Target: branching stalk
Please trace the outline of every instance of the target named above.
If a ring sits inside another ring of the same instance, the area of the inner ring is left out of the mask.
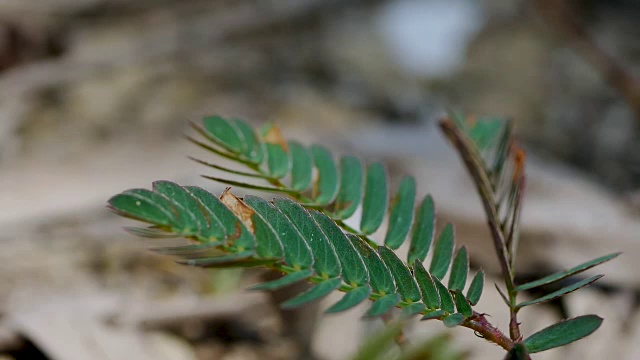
[[[524,172],[523,161],[516,161],[515,181],[520,184],[516,196],[516,206],[513,216],[510,234],[508,240],[498,215],[494,191],[488,175],[484,168],[482,160],[460,129],[449,119],[445,119],[440,122],[442,130],[456,148],[475,184],[487,217],[488,223],[505,284],[507,289],[510,311],[509,333],[512,341],[521,341],[522,337],[517,318],[516,298],[517,292],[515,288],[513,266],[515,262],[515,250],[517,246],[517,224],[524,186]],[[523,152],[516,150],[516,156],[523,160]],[[508,241],[510,246],[506,246]]]

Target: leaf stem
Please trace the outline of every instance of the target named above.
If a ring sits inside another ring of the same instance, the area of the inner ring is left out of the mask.
[[[494,343],[506,350],[509,351],[513,345],[514,341],[501,332],[499,329],[494,326],[486,319],[485,314],[481,314],[474,311],[473,315],[462,323],[461,326],[466,327],[475,331],[477,336],[484,338],[486,340]]]

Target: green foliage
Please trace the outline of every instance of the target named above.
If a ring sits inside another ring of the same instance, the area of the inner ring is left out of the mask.
[[[584,337],[592,333],[599,328],[603,320],[599,317],[595,315],[586,315],[562,321],[552,325],[532,335],[523,341],[528,352],[533,353],[539,352],[568,344]]]
[[[213,145],[193,140],[197,144],[208,148],[218,145],[215,153],[246,165],[253,171],[252,178],[263,178],[269,185],[224,181],[241,186],[287,193],[295,199],[278,198],[271,202],[249,194],[241,200],[227,190],[219,199],[199,188],[185,187],[166,181],[154,183],[153,191],[136,190],[140,195],[130,195],[131,191],[117,195],[110,200],[110,205],[115,212],[151,224],[149,236],[167,233],[188,238],[204,244],[216,244],[206,248],[219,251],[216,257],[198,256],[198,247],[190,248],[197,253],[172,253],[186,257],[188,263],[198,265],[234,266],[239,260],[241,265],[262,260],[273,261],[270,266],[286,274],[282,278],[253,286],[252,289],[272,290],[306,279],[316,284],[310,291],[284,303],[285,307],[295,307],[324,296],[338,287],[346,293],[344,299],[328,310],[332,312],[345,310],[368,298],[375,301],[367,316],[380,316],[396,306],[407,308],[405,315],[443,309],[442,319],[456,311],[451,291],[465,288],[468,269],[466,249],[460,248],[453,266],[448,289],[439,281],[448,273],[454,249],[453,225],[447,223],[436,241],[429,273],[422,264],[433,241],[435,222],[433,200],[427,195],[414,216],[416,188],[414,178],[406,177],[401,181],[388,209],[388,176],[381,162],[367,165],[365,174],[359,159],[345,155],[340,161],[340,173],[330,152],[322,146],[314,145],[307,148],[295,141],[285,141],[274,125],[265,125],[258,136],[245,122],[214,117],[204,119],[202,126],[191,125]],[[366,236],[378,230],[388,210],[389,224],[383,245],[378,245]],[[359,204],[363,204],[360,230],[350,229],[341,221],[352,216]],[[412,226],[409,263],[402,262],[393,250],[401,246],[409,235]],[[216,169],[237,174],[245,172],[233,169],[216,167]],[[465,305],[470,303],[461,292],[457,293]],[[468,308],[464,313],[467,318],[474,314]]]
[[[150,224],[147,228],[127,228],[131,233],[150,238],[179,237],[191,240],[193,244],[155,250],[177,256],[180,261],[191,265],[225,267],[242,266],[264,266],[281,272],[284,276],[272,281],[252,286],[254,290],[272,290],[301,281],[311,282],[314,287],[280,304],[285,308],[294,308],[319,299],[336,290],[344,292],[344,297],[326,312],[342,312],[370,298],[373,303],[365,316],[382,316],[395,307],[403,308],[403,317],[420,314],[423,320],[439,319],[447,326],[465,326],[490,336],[494,328],[484,327],[484,315],[473,310],[480,299],[484,285],[484,272],[478,271],[465,292],[469,271],[469,257],[465,246],[456,249],[453,224],[446,224],[434,242],[436,219],[433,198],[427,194],[416,209],[416,181],[411,177],[404,177],[392,197],[389,193],[388,175],[381,162],[365,166],[354,156],[342,156],[337,164],[329,150],[319,145],[305,146],[297,142],[285,140],[275,125],[267,124],[258,132],[242,121],[214,116],[205,118],[201,125],[190,124],[206,141],[188,137],[194,144],[243,166],[244,170],[225,167],[198,159],[192,159],[215,170],[253,179],[248,182],[217,176],[204,177],[229,185],[278,193],[289,197],[269,200],[250,195],[238,199],[228,188],[219,198],[199,187],[183,186],[167,181],[154,181],[152,190],[132,189],[113,196],[109,201],[110,208],[120,215]],[[567,278],[616,257],[618,253],[605,256],[533,282],[517,286],[512,282],[518,239],[518,225],[524,187],[524,153],[514,147],[509,123],[496,119],[472,122],[459,119],[440,124],[460,153],[476,183],[488,217],[499,262],[503,270],[507,294],[501,293],[513,316],[523,307],[551,300],[596,281],[601,275],[586,279],[535,300],[515,303],[517,292]],[[528,338],[521,347],[518,338],[485,337],[508,350],[515,349],[513,354],[541,351],[577,340],[596,330],[594,317],[581,317],[556,324]],[[378,231],[386,217],[388,221],[383,244],[379,245],[369,237]],[[359,207],[363,210],[359,230],[348,226],[345,221],[353,217]],[[400,259],[394,251],[404,244],[410,238],[407,263]],[[431,248],[434,252],[428,266],[424,262]]]

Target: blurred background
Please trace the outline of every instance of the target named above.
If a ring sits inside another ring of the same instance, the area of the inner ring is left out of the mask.
[[[325,302],[293,312],[279,312],[274,305],[280,296],[245,292],[242,288],[265,275],[258,271],[196,269],[176,265],[170,259],[146,251],[148,244],[121,231],[129,223],[108,212],[104,205],[111,195],[132,187],[148,187],[157,178],[201,186],[218,193],[224,187],[199,177],[212,172],[185,159],[187,155],[209,156],[184,140],[189,120],[198,121],[205,113],[239,117],[258,125],[270,120],[279,123],[287,137],[325,144],[338,153],[354,153],[368,160],[385,160],[395,182],[404,174],[415,175],[420,193],[433,194],[441,221],[455,222],[458,242],[468,245],[473,265],[487,270],[489,277],[480,309],[505,330],[509,316],[492,285],[498,272],[480,203],[456,155],[437,130],[437,120],[448,108],[474,115],[496,115],[514,119],[518,137],[528,152],[528,192],[524,207],[519,269],[522,279],[538,277],[614,251],[624,251],[623,256],[595,271],[607,274],[597,285],[556,302],[524,310],[521,319],[525,336],[565,317],[597,312],[607,320],[596,334],[568,347],[539,354],[536,359],[639,359],[640,229],[640,3],[634,0],[193,0],[0,0],[0,337],[0,359],[348,359],[380,322],[360,320],[361,306],[341,315],[320,315]],[[441,323],[410,323],[407,335],[417,342],[448,331],[456,349],[469,353],[469,359],[500,359],[503,351],[464,330],[445,330]]]

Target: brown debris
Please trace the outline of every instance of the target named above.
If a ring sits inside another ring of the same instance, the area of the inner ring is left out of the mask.
[[[253,223],[252,216],[255,212],[255,211],[245,204],[241,199],[236,196],[230,191],[231,187],[227,187],[220,197],[220,200],[233,212],[252,233],[255,233],[255,228]]]

